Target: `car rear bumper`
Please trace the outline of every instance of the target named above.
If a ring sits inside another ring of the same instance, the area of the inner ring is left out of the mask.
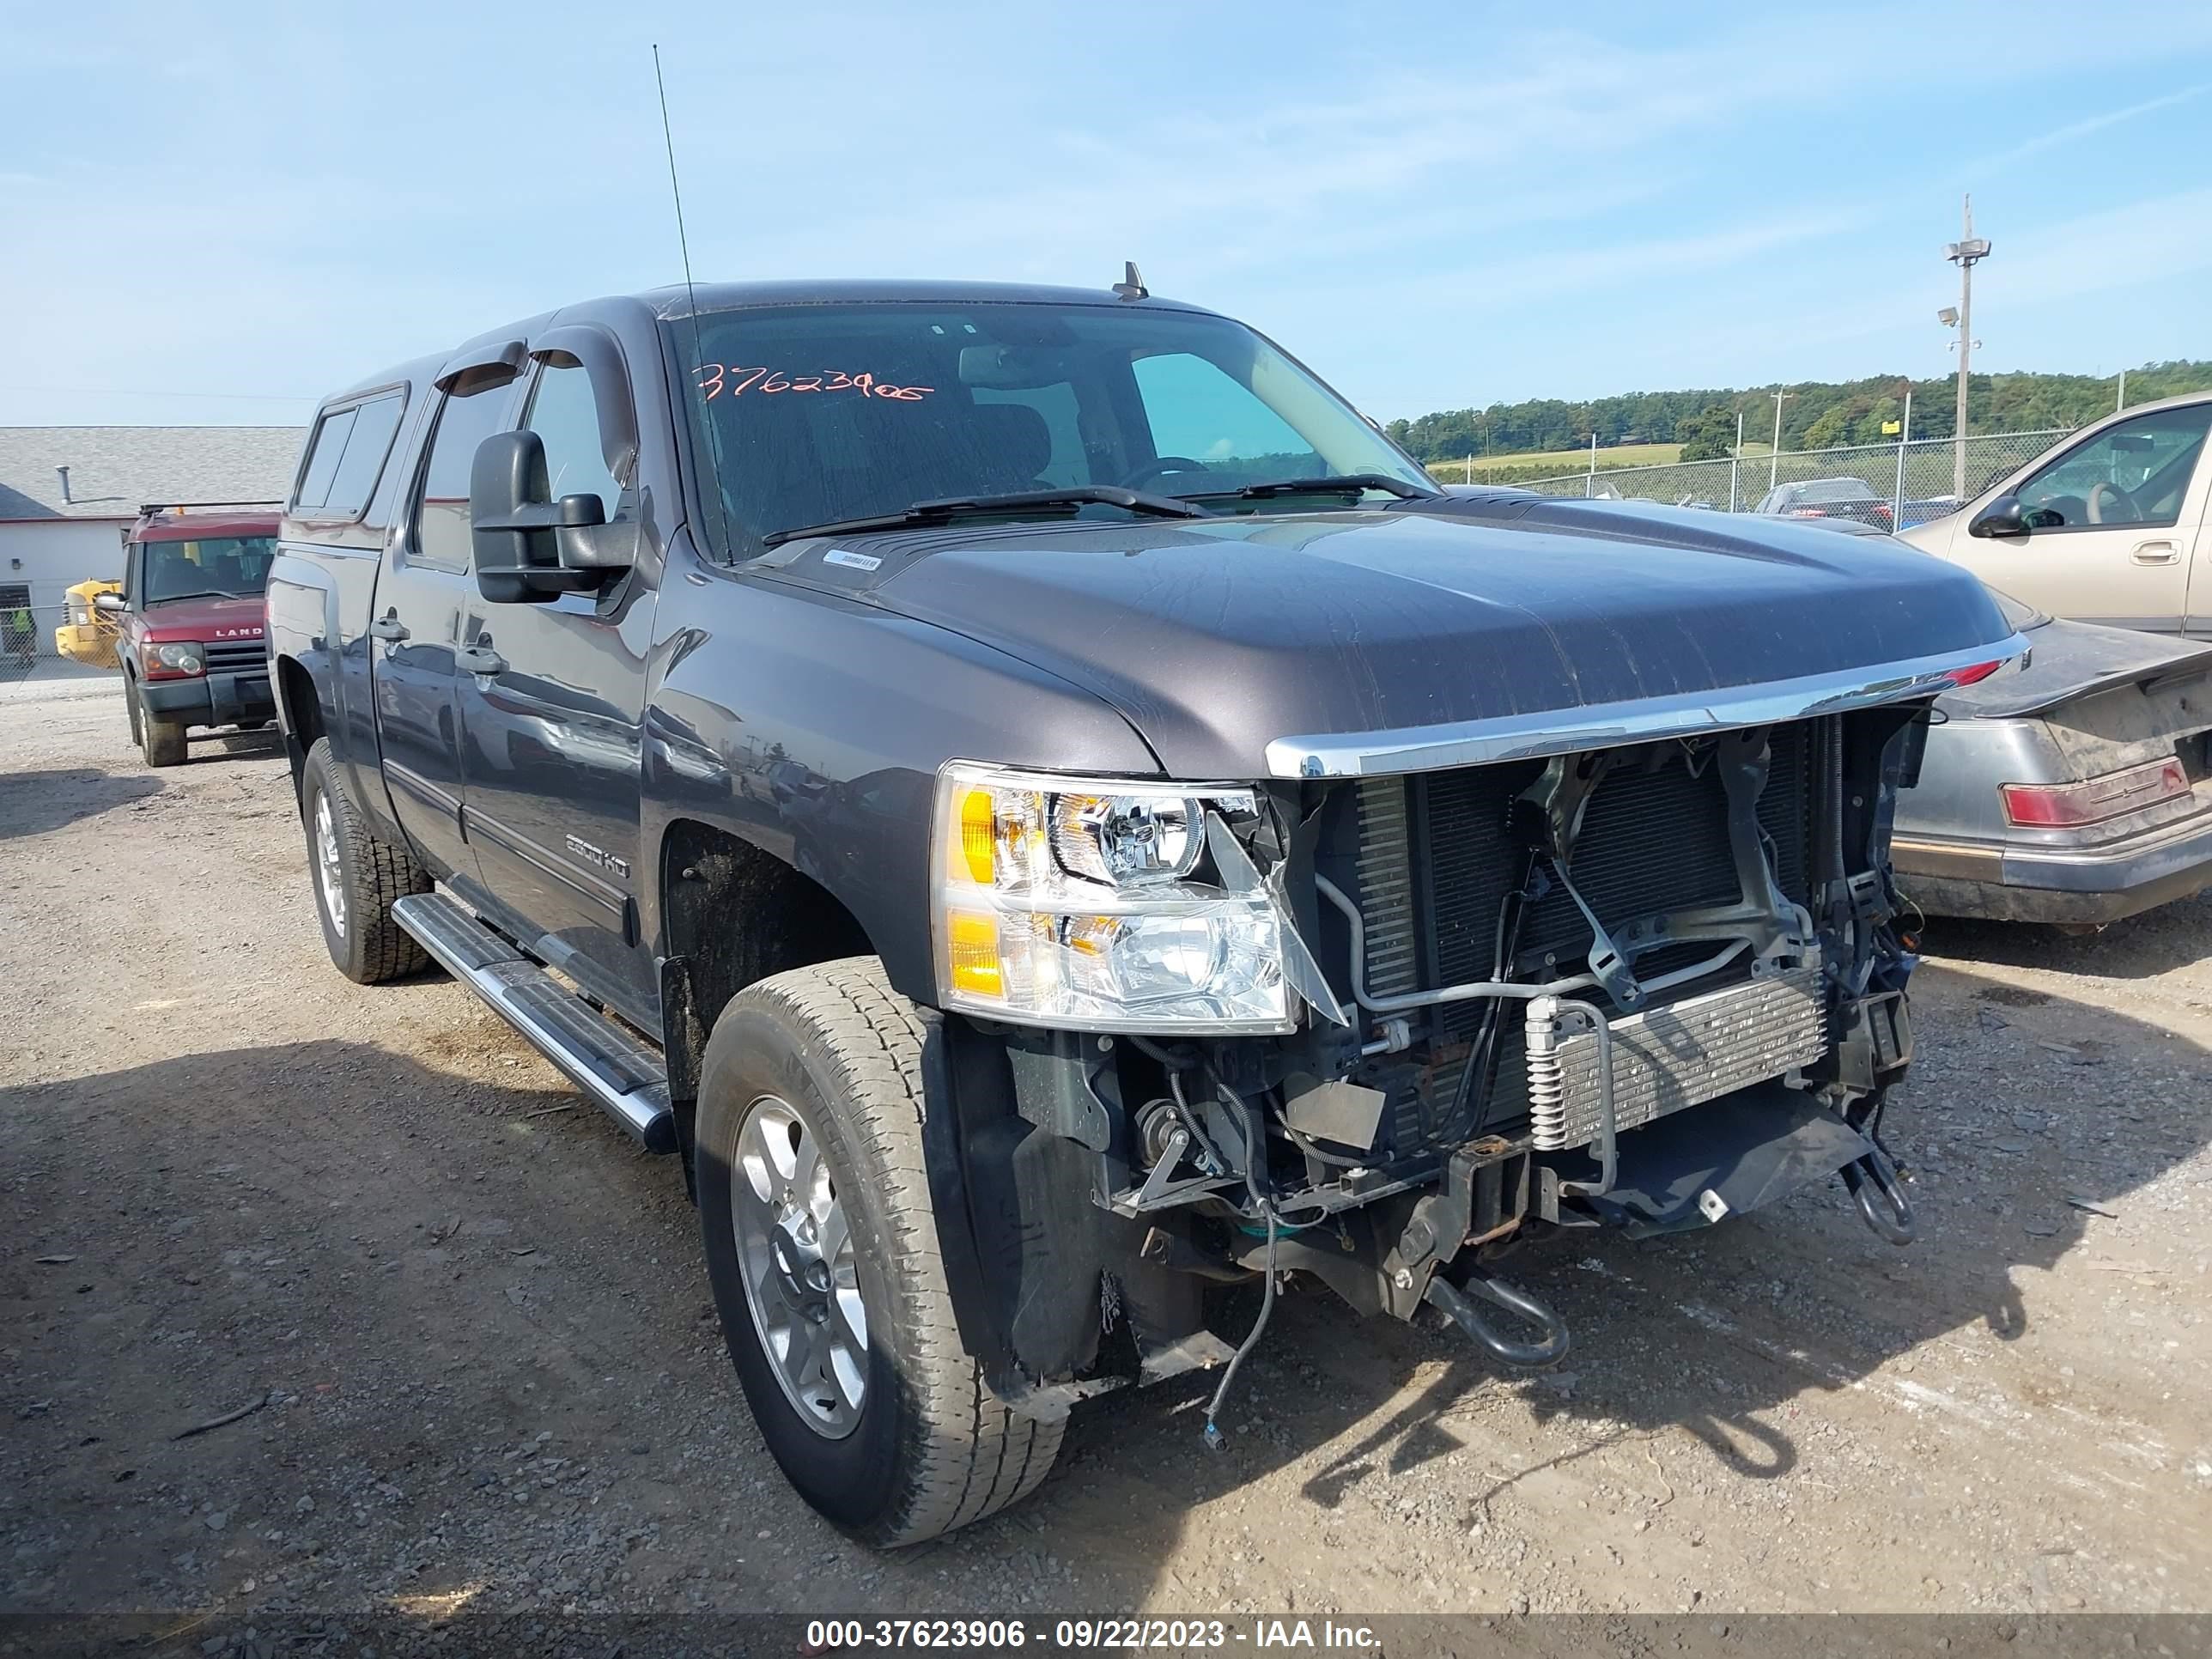
[[[2129,917],[2212,886],[2212,815],[2202,814],[2094,848],[2028,848],[1899,836],[1892,846],[1899,888],[1929,914],[2014,921],[2094,925]]]
[[[232,673],[218,672],[188,679],[140,681],[138,690],[142,707],[150,714],[191,726],[258,725],[275,718],[276,711],[268,674],[264,670]]]

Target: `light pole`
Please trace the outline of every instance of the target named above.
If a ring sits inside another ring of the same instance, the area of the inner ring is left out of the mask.
[[[1954,441],[1954,498],[1960,502],[1966,499],[1967,414],[1971,349],[1973,344],[1971,310],[1972,272],[1974,264],[1991,253],[1990,242],[1973,236],[1970,195],[1963,198],[1963,233],[1961,240],[1945,246],[1945,258],[1960,266],[1961,282],[1960,300],[1957,313],[1959,360]]]
[[[1783,404],[1797,394],[1778,391],[1771,394],[1775,403],[1775,416],[1773,441],[1770,455],[1770,494],[1776,486],[1782,430]]]

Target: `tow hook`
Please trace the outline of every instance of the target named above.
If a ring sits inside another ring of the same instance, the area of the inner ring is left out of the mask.
[[[1447,1315],[1467,1334],[1504,1364],[1519,1368],[1540,1368],[1554,1364],[1566,1354],[1571,1341],[1568,1328],[1557,1313],[1528,1292],[1476,1269],[1468,1269],[1460,1285],[1439,1275],[1431,1278],[1424,1297]],[[1539,1342],[1517,1342],[1494,1333],[1470,1297],[1479,1297],[1543,1328],[1546,1336]]]
[[[1877,1237],[1899,1248],[1910,1245],[1917,1240],[1917,1223],[1909,1202],[1903,1193],[1898,1172],[1886,1153],[1878,1146],[1863,1158],[1842,1168],[1841,1174],[1866,1224]]]

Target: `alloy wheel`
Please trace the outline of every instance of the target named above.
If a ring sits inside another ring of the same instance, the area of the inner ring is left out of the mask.
[[[752,1102],[739,1128],[731,1194],[734,1233],[749,1309],[771,1369],[800,1419],[824,1438],[842,1439],[857,1426],[867,1396],[869,1322],[858,1281],[854,1244],[836,1184],[811,1126],[798,1109],[781,1097],[766,1094]]]
[[[316,797],[314,838],[318,878],[325,909],[336,934],[343,938],[346,933],[348,916],[344,885],[332,811],[327,793]]]

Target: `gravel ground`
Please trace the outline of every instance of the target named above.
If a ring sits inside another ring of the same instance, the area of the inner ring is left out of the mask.
[[[2212,1084],[2212,902],[2193,902],[2092,939],[1947,925],[1915,986],[1922,1059],[1891,1115],[1891,1137],[1914,1170],[1923,1241],[1903,1253],[1876,1242],[1832,1186],[1690,1238],[1639,1245],[1612,1237],[1517,1256],[1515,1270],[1570,1319],[1577,1345],[1564,1371],[1509,1380],[1453,1339],[1357,1318],[1320,1291],[1289,1294],[1227,1415],[1228,1451],[1201,1447],[1196,1382],[1101,1401],[1073,1426],[1060,1468],[1027,1505],[945,1540],[885,1557],[849,1545],[791,1495],[757,1438],[720,1345],[677,1169],[637,1152],[492,1016],[442,977],[367,990],[340,979],[321,951],[285,768],[270,738],[199,742],[182,769],[143,768],[111,684],[0,687],[0,1610],[195,1609],[235,1622],[259,1612],[775,1610],[799,1613],[1652,1611],[2199,1612],[2212,1604],[2212,1158],[2205,1149]]]

